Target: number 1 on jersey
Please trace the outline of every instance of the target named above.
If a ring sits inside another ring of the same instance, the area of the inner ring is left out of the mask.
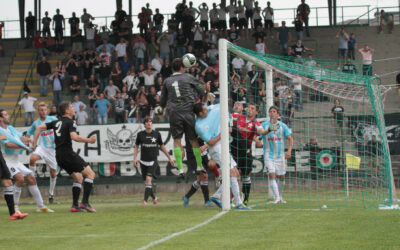
[[[180,97],[181,95],[179,89],[178,81],[176,81],[172,83],[172,85],[174,88],[176,93],[176,97]]]

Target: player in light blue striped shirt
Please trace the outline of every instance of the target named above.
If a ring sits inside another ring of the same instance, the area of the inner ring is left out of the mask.
[[[279,113],[279,109],[275,106],[269,107],[269,113],[270,121],[266,121],[262,123],[262,127],[266,130],[266,135],[262,135],[263,141],[264,161],[264,165],[268,168],[269,178],[269,184],[274,195],[275,199],[272,203],[285,203],[282,197],[286,171],[286,159],[291,157],[292,144],[293,144],[292,132],[287,125],[282,122],[278,121]],[[287,139],[289,143],[287,152],[285,154],[285,140]],[[278,177],[278,182],[276,181],[276,177]]]
[[[36,161],[42,158],[49,167],[50,171],[50,176],[49,199],[49,203],[53,203],[54,199],[54,191],[56,183],[57,173],[57,163],[55,157],[55,141],[54,132],[51,128],[50,130],[42,131],[39,138],[38,142],[38,146],[35,150],[30,157],[29,168],[36,174]],[[56,117],[47,115],[47,105],[44,103],[40,103],[38,106],[38,112],[40,117],[33,123],[27,132],[28,136],[33,136],[35,132],[36,128],[44,123],[48,123],[58,119]]]

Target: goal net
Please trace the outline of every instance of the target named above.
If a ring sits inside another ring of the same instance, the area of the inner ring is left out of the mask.
[[[292,132],[293,144],[292,151],[286,162],[285,180],[276,178],[283,201],[275,206],[304,208],[349,207],[376,208],[381,205],[390,205],[395,197],[395,189],[391,169],[390,156],[385,128],[382,99],[387,90],[380,87],[374,77],[363,74],[362,64],[355,61],[349,62],[332,61],[309,58],[276,56],[261,54],[232,44],[225,40],[219,40],[221,125],[222,149],[222,171],[224,180],[228,180],[229,172],[229,153],[236,154],[247,145],[249,154],[236,155],[236,159],[244,157],[248,160],[238,160],[238,167],[243,175],[240,182],[241,189],[247,197],[249,206],[267,206],[277,199],[272,194],[268,170],[264,163],[264,155],[261,136],[256,134],[253,140],[244,138],[250,133],[255,133],[256,128],[240,126],[230,134],[228,116],[232,117],[232,113],[240,113],[247,118],[247,108],[253,104],[257,107],[256,121],[262,123],[269,120],[268,109],[273,105],[279,108],[280,114],[279,120],[287,125]],[[223,208],[229,210],[229,181],[224,181]],[[282,137],[287,151],[289,141]],[[247,144],[242,144],[239,140],[246,140]],[[251,181],[251,188],[249,192],[248,186]]]

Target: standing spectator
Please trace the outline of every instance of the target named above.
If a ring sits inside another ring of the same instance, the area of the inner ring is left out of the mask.
[[[217,8],[216,7],[216,3],[213,3],[213,8],[209,11],[210,21],[210,27],[216,29],[218,28],[219,17]]]
[[[185,54],[186,50],[186,46],[188,45],[189,41],[189,40],[185,34],[184,35],[183,29],[180,28],[178,31],[178,33],[176,36],[176,53],[177,57],[181,57]]]
[[[81,104],[80,106],[79,104],[79,108],[78,110],[75,114],[75,118],[77,125],[84,125],[88,124],[88,115],[86,111],[85,110],[85,106]]]
[[[86,88],[88,89],[89,93],[94,91],[94,89],[98,89],[100,85],[98,80],[96,79],[94,74],[91,74],[89,78],[86,83]]]
[[[195,21],[200,13],[194,6],[193,8],[193,3],[191,0],[189,3],[189,8],[188,6],[189,14],[193,17],[193,21],[194,19]]]
[[[258,26],[262,27],[261,13],[261,9],[258,5],[258,1],[257,0],[254,4],[253,13],[253,17],[252,17],[254,24],[254,28],[257,28]]]
[[[81,21],[83,24],[83,28],[85,33],[85,37],[87,34],[87,30],[89,27],[91,23],[91,20],[95,20],[95,19],[91,14],[87,13],[87,11],[85,7],[83,10],[83,14],[81,16]]]
[[[161,69],[160,73],[163,79],[165,79],[171,75],[172,75],[172,68],[170,64],[169,60],[164,60],[164,63]]]
[[[156,14],[153,17],[153,19],[155,27],[159,34],[161,34],[163,29],[164,17],[164,15],[160,13],[159,14],[159,10],[157,7],[155,10]]]
[[[140,34],[141,36],[145,36],[147,34],[148,24],[148,12],[147,12],[145,7],[142,7],[142,11],[140,12],[138,16],[139,22],[139,26]]]
[[[343,64],[346,59],[347,54],[349,37],[347,33],[345,31],[343,27],[340,29],[336,35],[336,39],[337,38],[339,43],[338,48],[339,67],[337,68],[339,69],[341,68],[340,65]]]
[[[25,113],[25,126],[29,126],[33,123],[34,119],[34,110],[35,112],[34,104],[37,99],[33,97],[29,96],[29,93],[25,91],[24,93],[24,97],[18,102],[18,105],[23,106]],[[30,117],[30,121],[28,121],[29,119]]]
[[[72,48],[72,52],[73,51],[81,52],[83,49],[83,40],[82,31],[83,30],[79,29],[79,22],[75,24],[75,28],[72,30],[71,31]]]
[[[144,85],[147,91],[149,90],[151,86],[154,86],[155,82],[155,78],[157,74],[157,70],[156,72],[152,67],[151,64],[148,64],[147,66],[147,70],[140,73],[140,76],[144,77]]]
[[[178,3],[175,8],[176,10],[175,15],[177,22],[177,27],[179,27],[179,25],[182,21],[183,23],[183,14],[184,10],[188,8],[186,4],[186,0],[182,0],[182,3]]]
[[[123,60],[119,62],[119,65],[121,69],[122,73],[122,77],[124,77],[128,74],[129,70],[130,69],[132,65],[130,61],[128,59],[128,55],[125,55],[123,58]]]
[[[161,59],[166,60],[166,59],[169,60],[170,49],[169,42],[171,38],[167,33],[162,33],[157,40],[157,42],[159,45],[159,50]]]
[[[236,27],[238,27],[237,10],[237,6],[236,8],[235,2],[234,0],[230,0],[230,6],[229,4],[226,8],[226,10],[229,14],[229,26],[230,28],[233,24]]]
[[[245,64],[244,60],[240,57],[239,56],[235,56],[233,60],[232,61],[232,65],[236,73],[240,73],[239,72],[241,69]]]
[[[81,101],[79,100],[79,96],[77,95],[76,94],[73,98],[73,102],[71,104],[74,108],[74,109],[78,111],[80,110],[80,106],[83,105],[85,110],[86,108],[86,104],[85,104]]]
[[[130,71],[128,75],[123,79],[123,83],[127,88],[127,93],[131,96],[135,96],[140,82],[138,77],[136,75],[135,71],[133,70],[131,71]]]
[[[237,12],[239,21],[238,22],[238,29],[242,31],[243,30],[244,30],[246,38],[248,38],[248,25],[245,11],[245,7],[242,5],[240,0],[238,1]]]
[[[40,85],[40,95],[43,96],[47,96],[48,80],[51,74],[51,67],[47,60],[45,56],[44,55],[41,59],[41,60],[37,65],[37,74],[39,75]]]
[[[273,9],[270,5],[270,4],[269,0],[267,3],[267,7],[263,10],[262,14],[264,18],[265,26],[266,30],[267,29],[272,33],[274,25],[273,22],[273,18],[274,14]]]
[[[135,38],[135,39],[132,40],[132,47],[135,60],[135,68],[138,69],[140,64],[144,64],[144,59],[146,51],[146,46],[145,41],[141,36],[140,34],[137,34]]]
[[[195,55],[201,55],[201,53],[203,53],[202,47],[204,38],[203,37],[203,31],[201,27],[200,27],[198,22],[195,22],[195,25],[192,30],[193,38],[193,46],[195,49]]]
[[[203,30],[208,31],[209,29],[208,24],[208,20],[209,18],[208,13],[209,9],[206,3],[205,2],[198,6],[200,17],[200,27],[204,28],[203,29]]]
[[[4,57],[4,50],[2,44],[2,34],[4,26],[4,22],[0,22],[0,56],[3,57]]]
[[[104,89],[104,95],[108,100],[112,100],[117,93],[121,91],[120,90],[117,86],[115,86],[112,79],[110,79],[109,82],[108,86]]]
[[[104,98],[104,94],[100,92],[99,99],[96,100],[93,106],[93,108],[96,114],[97,114],[97,118],[98,124],[107,124],[108,118],[108,114],[111,108],[111,104],[108,100]]]
[[[158,53],[155,53],[155,57],[151,60],[151,64],[152,68],[153,68],[158,72],[156,73],[160,73],[163,63],[163,61],[160,57]]]
[[[111,67],[107,65],[105,60],[102,60],[101,65],[98,69],[99,76],[100,82],[100,88],[99,92],[103,92],[109,81],[111,72]]]
[[[335,99],[334,105],[331,110],[331,112],[336,133],[336,138],[343,135],[343,131],[344,115],[344,108],[340,105],[340,101],[339,99]]]
[[[256,44],[258,40],[258,38],[261,38],[263,42],[267,37],[267,35],[262,29],[262,27],[258,26],[254,32],[253,31],[252,37],[254,37]]]
[[[150,30],[153,28],[153,23],[151,18],[153,14],[153,13],[150,7],[149,8],[150,4],[148,3],[146,3],[146,8],[147,16],[148,26]]]
[[[105,46],[107,54],[108,53],[111,53],[115,50],[115,46],[112,44],[107,42],[109,41],[105,39],[103,39],[103,44],[99,45],[96,49],[97,52],[102,52]]]
[[[280,50],[283,56],[287,51],[288,45],[288,43],[291,39],[291,34],[290,34],[288,29],[286,26],[286,22],[284,21],[282,21],[282,26],[278,28],[277,35],[277,39],[279,46]]]
[[[368,75],[372,76],[372,57],[374,53],[374,49],[371,48],[367,45],[365,45],[364,48],[359,49],[359,53],[360,52],[362,56],[363,66],[363,75]]]
[[[389,29],[389,34],[391,34],[393,30],[394,26],[394,15],[389,13],[387,13],[383,10],[381,10],[380,15],[380,22],[379,33],[382,33],[384,24],[388,25]]]
[[[125,100],[121,97],[121,93],[119,92],[117,92],[114,99],[115,111],[115,123],[124,123],[125,121],[125,107],[124,102]]]
[[[351,60],[355,60],[355,49],[357,49],[357,42],[355,38],[355,34],[353,33],[352,32],[348,41],[348,58],[353,59]]]
[[[77,75],[73,75],[71,81],[69,85],[70,92],[72,96],[77,96],[75,95],[79,96],[80,94],[80,81]],[[75,109],[78,110],[80,109]]]
[[[70,28],[71,36],[77,32],[77,29],[79,29],[79,25],[80,21],[79,18],[76,17],[76,13],[74,12],[72,12],[72,17],[70,18],[69,19]]]
[[[95,36],[96,30],[93,24],[89,22],[90,23],[86,26],[85,30],[86,44],[85,48],[91,50],[96,48],[95,41]]]
[[[246,19],[247,26],[250,22],[251,29],[255,28],[254,27],[254,24],[252,19],[253,17],[253,12],[254,0],[244,0],[243,5],[244,3]]]
[[[159,48],[156,42],[156,38],[155,36],[151,36],[150,41],[150,43],[148,43],[146,51],[147,51],[148,61],[151,62],[155,56],[155,55],[159,50]]]
[[[35,36],[33,40],[33,47],[37,49],[37,58],[40,59],[44,56],[48,55],[50,53],[45,46],[45,41],[41,36],[40,32],[38,31]]]
[[[111,79],[112,79],[114,84],[120,89],[122,88],[122,72],[121,70],[118,62],[116,62],[115,61],[114,66],[111,72]]]
[[[106,65],[110,66],[109,65],[111,64],[112,58],[111,54],[109,51],[108,53],[106,47],[103,47],[101,53],[100,52],[99,56],[104,62],[105,60]]]
[[[65,20],[63,16],[63,15],[60,14],[60,10],[58,9],[56,9],[56,15],[53,16],[53,28],[55,31],[55,35],[56,39],[59,37],[63,38],[63,32],[65,29]]]
[[[232,24],[230,31],[228,33],[228,38],[230,41],[231,42],[235,44],[240,41],[240,36],[238,31],[237,31],[235,26],[233,25]]]
[[[258,38],[257,42],[255,46],[256,48],[256,52],[263,54],[266,54],[267,53],[267,49],[265,43],[264,43],[262,38]]]
[[[226,11],[225,7],[221,4],[220,3],[218,10],[217,8],[218,16],[218,20],[219,18],[218,24],[218,28],[220,32],[220,35],[225,35],[225,32],[227,28],[226,19]]]
[[[28,17],[25,18],[26,26],[26,35],[27,39],[26,48],[32,46],[32,42],[35,35],[36,27],[36,17],[32,15],[32,12],[30,11],[29,10]]]
[[[297,10],[297,14],[300,14],[302,19],[304,22],[306,30],[306,33],[307,37],[310,37],[309,26],[309,19],[310,9],[308,5],[306,3],[305,5],[305,0],[301,0],[301,4],[298,6]]]
[[[296,35],[296,40],[300,40],[303,41],[303,21],[300,14],[298,14],[295,19],[292,23],[293,25],[294,23]]]
[[[292,79],[293,86],[295,97],[294,104],[296,111],[302,111],[303,107],[303,102],[302,83],[302,79],[299,75],[295,75]]]
[[[216,45],[212,43],[211,42],[210,47],[207,52],[207,56],[211,65],[214,65],[218,57],[218,51],[215,46]]]
[[[126,116],[125,121],[126,119],[128,123],[135,123],[139,120],[139,116],[138,107],[135,102],[133,98],[130,98],[129,100],[129,104],[126,109]]]
[[[123,60],[123,58],[127,53],[128,40],[127,42],[124,38],[120,38],[120,40],[118,44],[116,45],[115,49],[117,56],[117,58],[118,62]]]
[[[49,79],[52,81],[53,81],[53,93],[54,103],[57,108],[62,101],[63,98],[61,97],[63,96],[62,89],[62,80],[64,79],[64,75],[63,73],[59,73],[59,71],[55,71],[50,77]]]
[[[90,124],[94,124],[96,120],[97,115],[96,114],[94,108],[94,103],[95,103],[98,98],[99,100],[98,92],[96,88],[90,93],[89,94],[88,98],[89,100],[89,122]]]
[[[45,11],[45,17],[42,18],[42,34],[44,38],[46,36],[49,35],[51,36],[50,28],[51,20],[52,20],[48,15],[48,11]]]

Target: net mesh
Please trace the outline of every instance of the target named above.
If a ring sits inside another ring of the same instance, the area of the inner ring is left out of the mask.
[[[233,114],[235,127],[231,134],[230,152],[236,161],[242,176],[242,191],[249,200],[249,204],[263,206],[272,200],[268,169],[265,165],[261,139],[247,119],[245,125],[239,123],[237,116],[247,116],[247,110],[253,103],[257,108],[257,120],[261,123],[268,120],[266,77],[266,69],[273,69],[273,104],[280,109],[280,120],[292,130],[294,140],[291,155],[287,160],[285,179],[282,193],[285,207],[318,208],[325,207],[356,207],[375,208],[382,204],[392,204],[392,188],[390,159],[383,115],[382,98],[387,90],[379,87],[376,78],[362,74],[361,62],[351,61],[355,68],[360,70],[348,72],[344,62],[298,57],[294,58],[272,55],[264,55],[228,43],[228,62],[229,100],[219,100],[229,102],[229,112]],[[246,175],[252,179],[250,195],[247,187]],[[248,136],[252,133],[256,134],[252,140]]]

